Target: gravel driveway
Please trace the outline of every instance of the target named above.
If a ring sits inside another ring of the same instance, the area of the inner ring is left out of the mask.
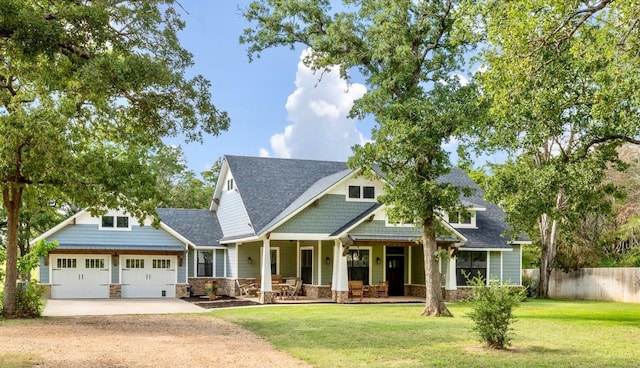
[[[20,358],[26,356],[32,367],[116,367],[120,368],[163,367],[309,367],[309,365],[273,348],[270,344],[244,329],[222,320],[207,316],[163,315],[117,315],[111,316],[54,317],[27,321],[0,321],[0,364],[4,357]]]

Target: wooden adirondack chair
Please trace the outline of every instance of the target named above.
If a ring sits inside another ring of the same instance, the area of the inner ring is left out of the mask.
[[[362,280],[354,280],[348,282],[349,292],[349,299],[353,300],[357,296],[361,302],[363,297],[364,291],[363,284]]]

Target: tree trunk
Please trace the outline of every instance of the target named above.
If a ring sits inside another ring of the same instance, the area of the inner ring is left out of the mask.
[[[439,260],[435,256],[437,248],[436,237],[436,227],[435,218],[423,220],[422,227],[422,236],[424,255],[426,298],[426,304],[421,316],[432,316],[434,317],[445,316],[452,317],[451,313],[445,305],[440,282],[440,274],[438,264]]]
[[[23,187],[18,184],[10,184],[3,189],[3,201],[7,212],[6,267],[4,289],[3,309],[2,313],[5,318],[12,318],[16,316],[16,294],[18,247],[19,213],[22,200]]]
[[[549,284],[550,275],[553,268],[555,259],[557,252],[558,220],[552,220],[546,213],[541,215],[538,223],[540,232],[541,252],[540,275],[540,280],[538,290],[538,296],[544,298],[548,298]],[[564,188],[561,187],[558,193],[556,201],[556,210],[561,213],[565,205],[565,199]]]

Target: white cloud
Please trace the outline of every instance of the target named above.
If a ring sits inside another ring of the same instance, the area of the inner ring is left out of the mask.
[[[296,90],[288,97],[285,107],[288,112],[288,119],[291,124],[285,127],[283,132],[273,135],[270,140],[271,151],[275,157],[345,161],[352,153],[351,149],[353,145],[366,143],[366,139],[356,126],[357,120],[346,118],[354,101],[366,93],[366,86],[357,83],[349,84],[344,80],[340,78],[337,69],[329,72],[314,72],[301,62],[309,50],[304,50],[301,55],[295,80]],[[264,148],[260,148],[260,156],[269,155],[269,151]]]
[[[262,147],[259,151],[259,156],[262,157],[270,157],[270,155],[269,151],[263,148]]]

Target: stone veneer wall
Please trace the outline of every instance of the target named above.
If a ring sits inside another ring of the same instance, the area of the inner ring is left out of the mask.
[[[472,287],[464,286],[460,286],[455,290],[445,290],[443,287],[442,289],[444,300],[448,302],[463,301],[471,299],[473,290]],[[418,285],[412,284],[410,285],[405,285],[405,289],[404,291],[405,295],[426,298],[426,292],[425,285]]]
[[[303,288],[303,295],[313,298],[317,299],[322,298],[331,298],[331,291],[330,286],[326,285],[327,286],[319,285],[312,285],[304,284],[302,290]]]
[[[190,285],[188,284],[176,284],[176,288],[175,295],[176,293],[176,298],[183,298],[188,297],[190,296],[189,289]]]
[[[235,279],[217,278],[211,278],[189,278],[188,282],[191,287],[192,293],[194,295],[206,295],[205,288],[205,282],[215,281],[218,287],[217,291],[217,295],[235,296],[239,296],[239,291],[236,287]]]
[[[109,298],[112,299],[121,299],[121,284],[110,284],[109,289]]]
[[[456,301],[464,301],[471,300],[473,296],[473,288],[468,286],[460,286],[455,290],[444,290],[445,301],[453,302]]]

